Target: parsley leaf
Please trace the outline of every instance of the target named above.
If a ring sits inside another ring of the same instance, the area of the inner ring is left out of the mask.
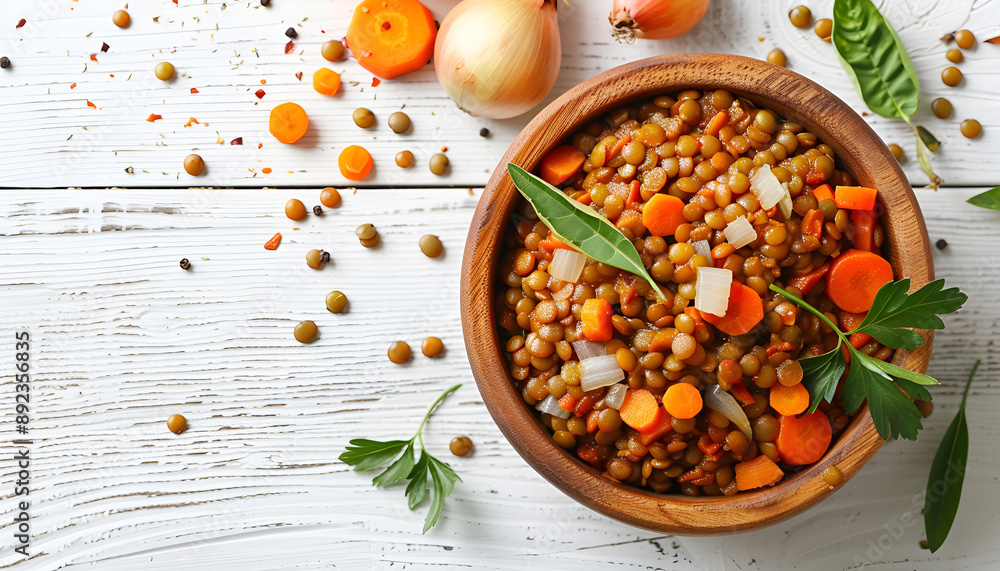
[[[833,401],[839,381],[847,366],[840,348],[840,343],[836,348],[822,355],[800,359],[799,363],[803,369],[804,377],[802,383],[808,389],[810,396],[809,414],[815,412],[821,401],[825,400],[829,402]]]
[[[438,522],[446,498],[453,490],[455,483],[462,480],[449,466],[429,453],[424,446],[422,436],[424,426],[436,407],[450,394],[459,388],[460,383],[445,391],[429,408],[415,435],[409,440],[380,441],[365,439],[353,439],[339,458],[344,463],[353,466],[356,471],[372,470],[395,458],[391,465],[373,479],[373,484],[380,488],[409,479],[405,492],[409,509],[414,509],[421,504],[427,495],[429,479],[433,490],[432,503],[425,520],[424,534]],[[415,444],[420,441],[420,458],[416,461]],[[396,458],[401,450],[403,454]]]
[[[958,310],[968,298],[956,288],[943,289],[944,283],[943,279],[928,283],[912,294],[907,294],[910,287],[909,278],[888,283],[878,291],[870,311],[855,332],[868,334],[883,344],[896,349],[914,350],[925,342],[914,329],[942,329],[945,325],[936,314],[947,314]]]

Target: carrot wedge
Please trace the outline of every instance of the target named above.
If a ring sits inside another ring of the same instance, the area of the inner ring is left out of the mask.
[[[782,479],[784,474],[780,467],[765,455],[760,455],[751,460],[735,464],[735,476],[738,490],[743,491],[773,485]]]
[[[837,186],[835,193],[835,201],[838,208],[857,210],[872,210],[875,206],[877,193],[876,189],[867,187],[849,186]]]
[[[586,160],[586,156],[572,145],[562,145],[552,150],[542,159],[539,169],[540,177],[553,186],[561,184],[578,172]]]

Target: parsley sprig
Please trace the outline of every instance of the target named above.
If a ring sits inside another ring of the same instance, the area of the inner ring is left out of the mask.
[[[406,480],[410,480],[405,489],[409,509],[415,509],[427,498],[428,482],[433,489],[431,505],[426,517],[423,532],[425,533],[435,525],[441,513],[445,499],[452,491],[456,482],[462,480],[449,466],[429,453],[424,446],[422,431],[427,421],[438,405],[450,394],[462,385],[458,384],[448,389],[431,405],[413,437],[408,440],[381,441],[365,439],[353,439],[338,459],[360,471],[373,470],[396,458],[394,462],[372,480],[378,488]],[[415,446],[418,441],[420,446],[419,461],[415,456]]]
[[[937,314],[947,314],[958,310],[968,298],[956,288],[943,289],[944,279],[928,283],[909,295],[910,279],[886,283],[878,291],[868,315],[854,331],[843,332],[825,315],[803,300],[771,284],[770,289],[818,317],[838,335],[838,346],[824,354],[799,360],[804,372],[803,384],[811,395],[809,412],[814,412],[822,400],[833,402],[839,382],[848,366],[840,347],[845,344],[851,357],[851,365],[841,391],[845,411],[851,413],[858,409],[866,399],[878,434],[884,439],[903,437],[914,441],[922,426],[920,413],[910,396],[930,401],[931,397],[925,386],[939,384],[933,378],[866,355],[851,346],[848,337],[855,333],[865,333],[891,348],[911,351],[923,344],[924,340],[915,329],[941,329],[945,326]]]

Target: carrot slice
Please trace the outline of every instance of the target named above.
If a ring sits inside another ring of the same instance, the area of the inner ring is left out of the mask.
[[[703,134],[714,136],[717,136],[723,126],[727,124],[729,120],[729,113],[725,110],[721,110],[715,115],[706,127]]]
[[[853,313],[861,313],[870,310],[878,289],[893,279],[893,271],[889,262],[875,253],[853,249],[842,254],[832,262],[827,278],[826,296],[841,309]]]
[[[362,147],[356,145],[352,145],[345,148],[341,153],[338,160],[338,164],[342,175],[347,179],[357,181],[364,179],[370,172],[373,165],[373,161],[372,157],[368,151]]]
[[[784,474],[780,467],[765,455],[760,455],[750,460],[736,464],[734,468],[738,491],[743,491],[773,485],[782,479]]]
[[[270,112],[269,127],[270,133],[279,141],[286,144],[292,144],[300,140],[307,131],[309,123],[308,116],[303,108],[296,103],[288,102],[277,106]]]
[[[327,68],[321,68],[313,74],[313,84],[314,90],[323,95],[330,96],[334,95],[340,90],[341,84],[341,79],[340,74],[333,71]]]
[[[628,144],[631,140],[631,133],[626,133],[622,138],[618,140],[607,155],[607,159],[610,160],[621,152],[626,144]]]
[[[619,410],[620,417],[625,424],[642,433],[651,431],[657,427],[662,411],[654,396],[647,389],[628,389]]]
[[[592,298],[585,300],[581,315],[582,333],[589,341],[598,342],[607,342],[611,340],[614,332],[612,318],[614,311],[610,303],[604,298]]]
[[[855,249],[875,252],[879,251],[874,242],[874,230],[878,220],[877,213],[873,210],[855,210],[850,214],[854,229],[854,236],[853,240]]]
[[[803,295],[809,294],[826,274],[830,267],[830,263],[826,262],[818,268],[804,275],[790,278],[786,285],[797,288]]]
[[[540,241],[538,245],[539,249],[552,252],[556,249],[566,249],[575,251],[576,250],[550,235],[549,236]]]
[[[802,234],[815,237],[818,240],[822,238],[823,229],[825,220],[823,211],[817,208],[809,210],[803,217],[801,222],[800,229]]]
[[[672,236],[680,225],[687,222],[683,214],[684,203],[680,198],[664,193],[653,195],[645,204],[642,213],[642,222],[650,233],[656,236]]]
[[[561,184],[578,172],[586,160],[586,156],[572,145],[562,145],[552,150],[542,159],[539,169],[539,176],[553,186]]]
[[[729,300],[726,314],[722,317],[702,312],[702,318],[713,325],[721,331],[730,335],[742,335],[747,333],[755,327],[763,318],[763,304],[761,299],[753,289],[742,284],[738,280],[734,280],[731,285]]]
[[[358,5],[348,28],[346,38],[351,51],[362,67],[382,78],[390,79],[422,68],[432,59],[437,29],[433,15],[425,6],[416,0],[363,0]]]
[[[856,210],[870,210],[874,208],[876,200],[877,190],[873,188],[853,186],[837,186],[835,193],[835,201],[838,208],[842,208]]]
[[[672,422],[670,414],[660,414],[657,424],[647,432],[640,433],[639,440],[643,445],[648,446],[654,442],[658,441],[672,430]]]
[[[785,415],[796,415],[805,411],[809,406],[810,395],[807,389],[800,383],[791,386],[787,386],[777,383],[770,388],[769,403],[771,407],[780,414]]]
[[[822,184],[811,191],[818,204],[826,200],[835,200],[834,194],[829,184]]]
[[[641,182],[638,180],[633,180],[630,186],[629,192],[625,202],[626,206],[630,205],[639,201],[641,197]]]
[[[595,410],[592,410],[587,414],[586,423],[587,432],[591,434],[596,433],[599,429],[599,421],[598,417],[599,411]]]
[[[849,336],[849,342],[854,349],[859,349],[869,342],[872,338],[871,336],[865,333],[854,333]]]
[[[566,411],[570,412],[574,411],[578,403],[578,399],[571,394],[567,392],[564,396],[559,399],[558,403],[559,407]]]
[[[743,406],[754,404],[755,400],[753,396],[742,381],[732,384],[730,392]]]
[[[670,415],[679,419],[688,419],[693,418],[703,409],[703,401],[700,391],[692,385],[684,382],[678,382],[668,388],[663,397],[663,406]]]
[[[832,425],[824,412],[818,410],[810,414],[805,414],[798,417],[794,416],[780,416],[779,421],[779,431],[775,443],[779,457],[787,464],[792,466],[812,464],[820,460],[827,450],[832,440]]]

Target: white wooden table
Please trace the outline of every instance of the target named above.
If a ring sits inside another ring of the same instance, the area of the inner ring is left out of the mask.
[[[945,237],[949,247],[933,251],[938,275],[970,294],[970,301],[936,338],[931,373],[943,381],[919,443],[891,442],[844,488],[808,513],[768,529],[731,537],[703,539],[669,537],[624,526],[574,503],[536,475],[511,449],[490,419],[474,386],[462,342],[457,289],[464,240],[481,188],[507,146],[531,115],[502,122],[471,118],[455,108],[436,83],[432,68],[372,88],[370,75],[352,60],[329,66],[344,73],[345,87],[336,98],[321,98],[308,85],[323,41],[344,35],[353,0],[274,0],[268,9],[255,0],[132,1],[130,29],[116,29],[110,15],[123,4],[106,0],[43,0],[0,5],[0,50],[14,65],[0,72],[0,354],[4,368],[0,567],[134,569],[418,568],[839,569],[874,564],[883,569],[996,569],[1000,556],[997,543],[1000,359],[994,347],[998,326],[1000,214],[966,205],[964,199],[1000,182],[1000,46],[979,44],[963,61],[964,84],[948,89],[938,77],[947,64],[940,35],[967,26],[981,39],[1000,34],[1000,2],[909,0],[884,7],[910,52],[924,88],[918,119],[944,142],[933,163],[948,184],[938,192],[917,189],[932,241]],[[552,98],[589,76],[624,62],[661,53],[697,50],[763,56],[774,46],[785,50],[791,68],[822,83],[860,111],[864,110],[828,44],[788,23],[786,13],[797,2],[715,0],[704,22],[681,39],[623,45],[612,42],[605,19],[609,2],[571,0],[560,7],[564,61]],[[465,383],[428,423],[427,445],[462,475],[437,527],[421,536],[423,510],[408,511],[400,488],[380,489],[336,460],[350,437],[395,438],[411,433],[431,400],[456,381]],[[961,381],[977,357],[984,359],[968,405],[972,453],[959,516],[947,544],[936,555],[918,547],[924,531],[919,506],[930,458],[959,401]],[[334,163],[340,148],[363,143],[376,157],[375,173],[335,211],[294,224],[282,215],[283,202],[295,196],[313,205],[322,186],[346,186]],[[15,496],[14,395],[15,331],[31,334],[30,497]],[[313,123],[304,145],[281,146],[266,133],[267,111],[287,99],[303,103]],[[395,367],[384,356],[389,343],[401,338],[415,347],[429,334],[445,340],[445,356]],[[886,141],[901,143],[910,157],[904,166],[915,187],[924,185],[904,123],[867,116]],[[13,552],[18,501],[30,501],[30,557]],[[292,340],[292,326],[304,318],[317,321],[322,337],[309,347]],[[416,239],[427,232],[440,236],[447,250],[440,260],[420,256]],[[381,230],[381,248],[360,248],[352,229],[366,221]],[[413,120],[413,132],[398,137],[384,125],[388,114],[403,107]],[[316,246],[332,252],[334,262],[320,273],[304,267],[303,254]],[[333,288],[347,293],[351,309],[341,316],[325,312],[322,298]],[[209,168],[200,179],[182,173],[182,160],[190,151],[202,154]],[[449,438],[470,435],[477,451],[465,459],[447,454]],[[449,147],[450,173],[432,176],[425,163],[442,146]],[[956,115],[944,122],[930,115],[929,101],[940,95],[953,101]],[[350,120],[358,105],[374,110],[379,126],[362,132]],[[972,142],[960,136],[957,123],[970,116],[982,121],[984,134]],[[152,78],[158,61],[172,61],[180,76],[168,84]],[[191,428],[179,436],[166,431],[165,418],[184,413]],[[403,172],[391,157],[406,147],[416,154],[418,166]],[[260,246],[278,230],[286,237],[275,253]],[[830,16],[831,0],[809,3],[816,17]],[[295,52],[284,54],[288,26],[298,29]],[[455,1],[428,1],[439,20]],[[194,264],[188,273],[177,266],[184,256]]]

